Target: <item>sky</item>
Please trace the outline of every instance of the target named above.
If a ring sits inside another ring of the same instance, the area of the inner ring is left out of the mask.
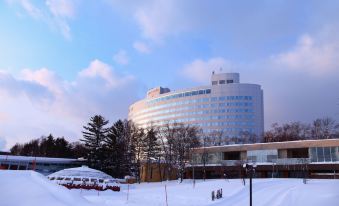
[[[221,68],[223,72],[240,72],[241,82],[260,84],[264,91],[265,130],[269,129],[271,124],[276,122],[281,124],[294,121],[309,123],[317,118],[330,117],[339,122],[339,12],[339,2],[328,0],[321,1],[303,0],[297,1],[279,0],[239,1],[217,0],[213,1],[195,0],[98,0],[94,1],[76,0],[1,0],[0,5],[0,150],[7,150],[17,142],[25,142],[51,133],[55,136],[63,136],[70,141],[75,141],[81,138],[82,126],[86,124],[91,116],[99,113],[112,122],[120,118],[127,118],[128,106],[135,101],[144,97],[148,89],[158,86],[170,87],[172,90],[209,84],[211,71]]]

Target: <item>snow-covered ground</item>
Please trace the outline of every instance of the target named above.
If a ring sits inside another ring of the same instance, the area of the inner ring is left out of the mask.
[[[215,206],[228,205],[249,205],[249,188],[248,183],[243,187],[241,180],[235,179],[227,181],[223,180],[217,180],[197,181],[194,188],[191,180],[187,180],[180,184],[176,181],[157,183],[146,183],[130,185],[129,192],[127,201],[127,185],[122,186],[122,192],[104,191],[104,192],[77,190],[69,190],[61,186],[54,184],[41,175],[31,171],[0,171],[0,206],[37,206],[41,205],[56,206],[64,206],[68,205],[77,206],[89,205],[96,206],[120,206],[124,205],[137,206],[155,206],[166,205],[165,186],[166,184],[168,203],[169,206],[181,206],[185,205],[198,206],[211,205]],[[307,184],[303,184],[302,179],[253,179],[253,206],[302,206],[306,205],[313,206],[339,206],[339,180],[310,180]],[[211,201],[211,191],[215,190],[223,188],[223,198],[215,201]]]

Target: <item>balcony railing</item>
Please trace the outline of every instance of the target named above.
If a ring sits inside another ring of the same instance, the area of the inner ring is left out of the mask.
[[[219,163],[224,166],[236,166],[241,165],[245,163],[254,163],[252,164],[258,163],[256,164],[265,163],[269,163],[277,165],[296,165],[303,164],[307,164],[311,163],[310,158],[279,158],[277,159],[271,159],[273,160],[263,162],[263,161],[245,160],[220,160],[220,162]],[[211,163],[206,163],[209,164]]]
[[[269,159],[265,161],[255,160],[251,159],[241,160],[220,160],[208,161],[207,160],[206,165],[213,164],[219,164],[223,166],[236,166],[241,165],[245,163],[261,164],[288,165],[296,165],[309,164],[314,161],[311,161],[311,158],[275,158],[273,159]],[[196,165],[204,164],[202,162],[198,161],[194,161],[190,163]]]
[[[221,160],[220,163],[224,166],[234,166],[241,165],[245,162],[244,161],[240,160]]]
[[[311,158],[279,158],[272,161],[278,165],[292,165],[305,164],[309,164],[311,162],[310,159]]]

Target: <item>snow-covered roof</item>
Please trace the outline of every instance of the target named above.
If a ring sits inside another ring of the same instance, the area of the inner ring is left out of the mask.
[[[5,160],[10,161],[29,161],[46,162],[69,162],[82,161],[84,160],[78,159],[62,158],[58,158],[42,157],[24,156],[5,155],[0,155],[0,160],[5,161]]]
[[[113,179],[113,177],[105,173],[98,170],[93,169],[88,167],[89,166],[81,166],[81,167],[65,169],[48,175],[48,177],[75,177],[96,178],[109,179]]]

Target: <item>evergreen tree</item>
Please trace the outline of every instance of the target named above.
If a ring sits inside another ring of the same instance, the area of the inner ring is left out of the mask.
[[[23,145],[21,144],[17,143],[10,149],[10,153],[13,155],[21,155],[23,147]]]
[[[55,140],[52,134],[49,134],[47,138],[43,138],[43,139],[40,144],[41,149],[44,155],[44,156],[49,157],[56,157],[57,155],[56,156],[55,145]]]
[[[72,156],[72,153],[70,145],[68,141],[63,137],[60,137],[55,139],[55,156],[63,158],[70,157]]]
[[[132,127],[131,145],[131,149],[133,152],[131,153],[132,157],[132,175],[134,175],[137,179],[138,183],[140,183],[140,173],[142,156],[143,146],[143,141],[145,134],[144,130],[142,128],[138,128],[132,123],[134,122],[130,122],[130,126]]]
[[[108,155],[105,163],[105,167],[108,173],[109,173],[116,177],[123,177],[126,175],[136,175],[138,167],[138,163],[137,158],[141,157],[140,156],[140,141],[139,137],[141,136],[140,131],[132,122],[125,120],[119,120],[113,124],[108,133],[105,139],[105,149]]]
[[[75,158],[85,158],[87,156],[88,152],[87,147],[86,149],[85,145],[80,142],[74,142],[70,144],[71,149],[72,153],[72,157]]]
[[[127,156],[126,145],[127,144],[126,137],[126,129],[123,121],[119,120],[118,121],[114,123],[112,127],[110,128],[106,137],[104,140],[105,142],[105,151],[106,149],[108,155],[106,160],[105,163],[105,167],[108,173],[112,174],[115,177],[122,177],[126,174],[128,170],[127,166],[128,164],[126,156]]]
[[[91,116],[89,124],[88,122],[87,125],[82,127],[86,130],[82,132],[83,134],[83,139],[80,140],[85,143],[86,148],[88,149],[88,153],[87,157],[88,165],[91,167],[102,170],[105,157],[104,156],[103,145],[103,141],[108,133],[109,129],[105,127],[108,123],[108,122],[110,122],[100,115],[96,115],[92,117]]]
[[[152,161],[153,163],[160,159],[161,150],[157,135],[157,132],[156,132],[154,127],[152,126],[148,128],[146,135],[145,135],[142,143],[142,147],[143,159],[146,160],[146,174],[147,180],[148,182],[149,174],[151,169],[151,165]]]

